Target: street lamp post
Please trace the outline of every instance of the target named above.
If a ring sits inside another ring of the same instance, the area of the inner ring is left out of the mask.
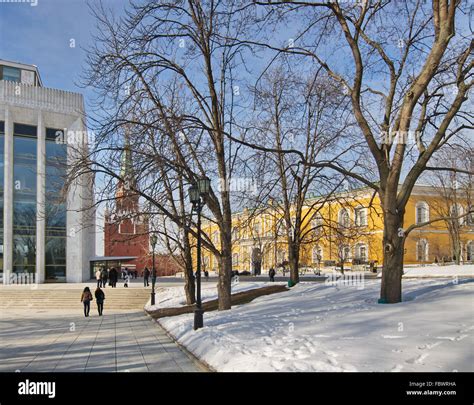
[[[201,295],[201,213],[202,209],[205,205],[205,199],[210,190],[210,178],[205,177],[197,180],[197,183],[192,185],[189,189],[189,195],[193,211],[197,212],[197,259],[196,282],[196,307],[194,313],[194,330],[196,330],[203,327],[203,315]]]
[[[151,235],[150,240],[152,247],[152,284],[151,301],[151,305],[155,305],[155,288],[156,278],[155,257],[155,249],[157,242],[157,236],[154,234]]]

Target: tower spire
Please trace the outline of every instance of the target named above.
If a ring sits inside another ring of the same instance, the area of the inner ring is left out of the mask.
[[[127,124],[124,132],[124,143],[120,165],[120,178],[116,193],[117,211],[127,211],[131,212],[138,209],[138,195],[130,190],[136,186],[136,180],[133,172],[132,153],[130,142],[131,129],[130,124]]]

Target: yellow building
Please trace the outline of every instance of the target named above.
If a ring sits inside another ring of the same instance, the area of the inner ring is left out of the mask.
[[[352,265],[365,264],[374,261],[381,265],[383,261],[382,245],[383,229],[383,217],[379,198],[369,187],[348,192],[340,193],[331,197],[314,197],[307,200],[301,217],[303,240],[300,251],[300,267],[333,266],[344,261],[347,268]],[[285,236],[283,216],[277,202],[273,204],[269,208],[252,211],[248,209],[233,215],[232,225],[233,259],[233,270],[253,272],[256,263],[260,263],[262,272],[267,272],[270,267],[278,267],[288,260],[288,249]],[[407,238],[405,245],[405,264],[424,264],[452,260],[453,254],[447,222],[442,220],[412,231]],[[430,186],[416,185],[406,207],[404,226],[405,230],[412,225],[429,221],[441,217],[444,211],[455,212],[460,216],[469,209],[466,200],[459,199],[454,206],[434,188]],[[459,235],[461,247],[461,261],[474,262],[474,214],[459,219]],[[203,249],[203,270],[217,271],[218,267],[218,259],[207,250]],[[218,227],[213,223],[204,223],[202,229],[217,247],[220,243]]]

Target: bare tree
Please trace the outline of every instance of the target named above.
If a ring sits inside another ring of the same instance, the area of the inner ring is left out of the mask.
[[[340,137],[350,126],[350,118],[347,114],[347,102],[339,87],[334,87],[327,79],[320,69],[308,74],[279,65],[276,69],[270,70],[263,75],[261,83],[254,89],[256,104],[255,130],[252,134],[252,139],[262,139],[270,149],[262,150],[255,148],[259,165],[266,166],[269,173],[261,189],[267,190],[266,199],[261,200],[258,204],[268,204],[270,200],[272,214],[281,217],[284,228],[284,242],[287,247],[291,281],[296,284],[299,280],[300,251],[307,231],[305,223],[310,221],[317,212],[316,205],[322,206],[321,200],[307,208],[307,199],[310,193],[316,189],[328,199],[341,184],[343,177],[328,176],[324,169],[316,166],[317,162],[325,160],[338,149]],[[312,164],[301,164],[298,156],[286,153],[288,148],[296,148],[300,150],[304,161]]]
[[[447,229],[449,234],[451,257],[454,262],[459,265],[462,260],[462,254],[463,236],[469,229],[469,220],[474,212],[472,196],[474,189],[473,176],[468,173],[459,173],[455,171],[434,171],[427,177],[435,192],[435,198],[429,204],[430,210],[435,214],[437,219],[443,219],[443,222]],[[434,160],[434,165],[440,165],[463,169],[463,171],[468,172],[472,169],[473,161],[472,162],[473,151],[472,147],[460,146],[455,146],[445,150]],[[470,141],[466,140],[469,146]]]
[[[235,149],[226,134],[231,134],[235,111],[234,86],[236,67],[242,67],[247,47],[225,37],[239,37],[250,25],[246,11],[234,12],[238,3],[193,1],[150,1],[130,5],[124,18],[117,20],[101,3],[95,3],[91,8],[97,20],[99,29],[95,45],[88,54],[85,84],[94,88],[98,95],[98,107],[96,126],[98,135],[96,147],[90,156],[82,160],[82,171],[92,170],[117,180],[118,174],[108,163],[112,152],[120,152],[122,145],[116,134],[124,125],[133,125],[135,136],[134,151],[137,156],[141,156],[139,182],[136,192],[162,214],[166,215],[182,228],[186,228],[181,211],[170,210],[158,191],[164,189],[164,178],[153,170],[156,165],[164,166],[166,171],[179,172],[184,184],[194,183],[198,177],[207,176],[227,184],[232,175],[236,159]],[[208,216],[214,219],[220,234],[220,246],[216,247],[205,240],[204,244],[219,259],[219,309],[230,309],[230,277],[232,268],[231,213],[231,199],[228,187],[222,187],[217,191],[213,188],[206,198]],[[196,230],[192,225],[188,230],[195,238]]]
[[[464,108],[473,84],[473,67],[472,52],[474,45],[460,10],[463,5],[459,0],[433,1],[431,5],[423,0],[405,2],[371,1],[354,3],[334,1],[330,2],[282,1],[273,2],[257,1],[247,7],[262,7],[268,11],[265,23],[272,18],[285,22],[306,19],[308,23],[292,35],[291,41],[284,46],[274,41],[249,38],[242,42],[276,52],[275,60],[280,54],[292,55],[299,60],[308,58],[326,71],[327,75],[344,89],[349,99],[359,129],[358,136],[365,141],[365,153],[373,159],[367,163],[371,171],[349,170],[344,162],[316,163],[317,168],[323,166],[350,177],[375,190],[380,196],[384,217],[384,231],[383,242],[384,258],[380,302],[392,303],[401,302],[404,247],[407,234],[403,228],[406,205],[415,183],[426,170],[433,170],[430,161],[439,150],[454,141],[464,130],[473,128],[473,109]],[[311,165],[300,150],[286,150],[300,156],[302,162]],[[459,169],[437,167],[436,170],[459,171]],[[406,142],[410,135],[414,142]]]

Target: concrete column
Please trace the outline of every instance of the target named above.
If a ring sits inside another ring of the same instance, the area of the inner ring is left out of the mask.
[[[41,111],[38,112],[37,135],[37,197],[36,238],[36,283],[44,283],[45,279],[45,245],[46,233],[45,202],[46,160],[46,140],[44,123],[42,113]]]
[[[13,265],[13,119],[8,107],[5,108],[5,137],[4,144],[5,148],[4,159],[4,240],[4,248],[3,257],[4,263],[3,284],[10,284]]]
[[[84,213],[82,209],[84,195],[83,194],[81,179],[76,178],[68,191],[67,204],[67,249],[66,260],[67,264],[66,275],[66,280],[68,283],[73,282],[81,282],[90,278],[85,278],[86,269],[86,265],[83,261],[84,255],[84,240],[83,236],[84,228]],[[83,129],[81,121],[82,120],[78,119],[70,124],[65,135],[68,140],[68,165],[73,165],[80,156],[80,134]]]

